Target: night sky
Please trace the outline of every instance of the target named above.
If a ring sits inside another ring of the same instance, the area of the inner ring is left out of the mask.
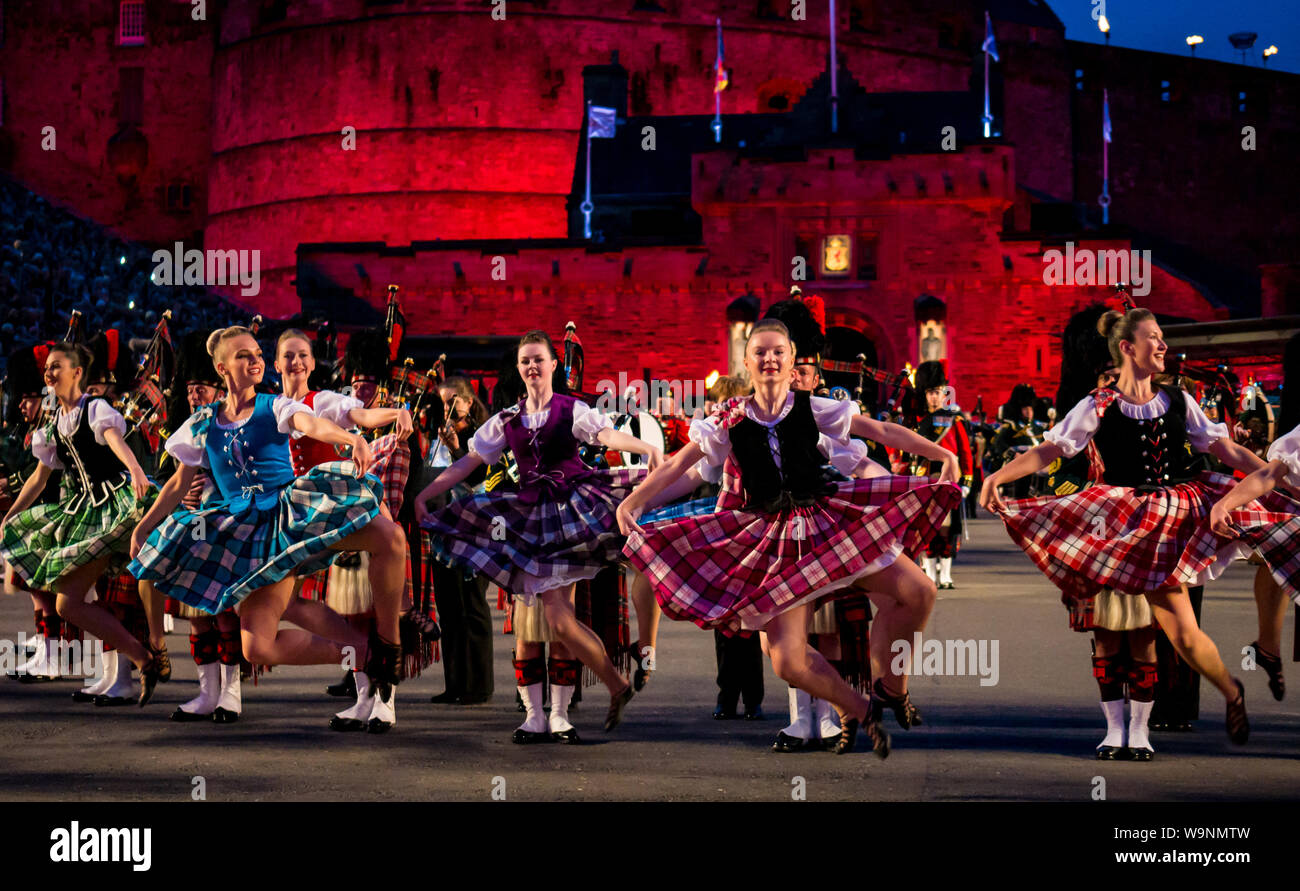
[[[1105,13],[1111,25],[1111,45],[1182,55],[1189,54],[1185,38],[1192,34],[1200,34],[1205,41],[1195,49],[1197,57],[1240,63],[1240,53],[1232,48],[1226,36],[1237,31],[1252,31],[1260,35],[1248,56],[1250,66],[1261,66],[1261,52],[1272,43],[1280,51],[1268,61],[1268,67],[1291,72],[1300,72],[1300,0],[1104,0]],[[1092,15],[1094,0],[1048,0],[1050,6],[1065,25],[1067,39],[1099,43],[1105,42]]]

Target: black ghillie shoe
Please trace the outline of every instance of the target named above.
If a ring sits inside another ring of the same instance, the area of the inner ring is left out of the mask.
[[[1226,727],[1229,738],[1236,745],[1246,744],[1249,736],[1250,728],[1245,705],[1244,686],[1239,679],[1234,679],[1239,695],[1234,701],[1228,702],[1226,712]]]
[[[1283,663],[1279,655],[1269,655],[1260,646],[1257,640],[1250,645],[1254,652],[1256,663],[1263,668],[1268,676],[1268,686],[1275,700],[1282,701],[1285,695],[1285,681],[1283,675]]]
[[[913,726],[922,726],[923,722],[920,711],[911,703],[909,693],[905,692],[900,696],[890,695],[884,688],[882,680],[878,679],[873,685],[871,695],[873,706],[873,720],[878,722],[882,719],[883,708],[887,707],[892,711],[896,720],[901,728],[908,731]]]
[[[635,694],[630,683],[622,693],[612,696],[611,701],[604,724],[604,730],[611,733],[621,722],[624,710]]]

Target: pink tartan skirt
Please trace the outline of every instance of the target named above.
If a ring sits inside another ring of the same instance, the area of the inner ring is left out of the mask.
[[[928,544],[961,497],[958,486],[921,477],[886,476],[840,483],[836,492],[807,508],[793,508],[770,514],[723,508],[714,513],[647,524],[643,534],[634,531],[623,550],[630,563],[649,579],[665,616],[730,633],[764,628],[774,617],[831,592],[849,595],[853,581],[886,568],[905,551],[914,553]]]
[[[1254,546],[1240,536],[1229,539],[1218,538],[1209,528],[1209,510],[1235,483],[1230,476],[1205,472],[1195,480],[1147,493],[1126,487],[1096,485],[1063,497],[1053,496],[1007,501],[1008,511],[1002,518],[1009,534],[1039,568],[1068,598],[1088,599],[1105,587],[1133,597],[1181,585],[1198,585],[1217,577],[1235,559],[1245,557]],[[1231,518],[1237,525],[1250,528],[1282,523],[1292,518],[1281,501],[1267,499],[1268,506],[1255,501],[1232,513]]]

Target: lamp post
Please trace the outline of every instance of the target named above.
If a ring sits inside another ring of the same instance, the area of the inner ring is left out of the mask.
[[[1099,17],[1098,22],[1099,29],[1103,34],[1107,45],[1109,45],[1110,39],[1110,25],[1107,16],[1103,14]]]
[[[1196,46],[1204,42],[1203,36],[1199,35],[1190,35],[1186,38],[1186,42],[1189,47],[1190,53],[1194,58],[1195,54]]]
[[[1278,49],[1275,45],[1271,45],[1265,49],[1262,54],[1263,63],[1266,67],[1269,57],[1278,54]]]

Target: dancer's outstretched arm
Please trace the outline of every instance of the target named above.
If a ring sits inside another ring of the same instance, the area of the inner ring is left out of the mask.
[[[465,479],[479,466],[486,462],[480,454],[471,450],[440,473],[436,479],[427,486],[416,496],[415,507],[417,522],[422,524],[429,513],[427,506],[428,502],[450,490]]]
[[[662,465],[639,485],[633,491],[618,507],[616,514],[622,534],[627,535],[633,530],[641,531],[636,520],[652,500],[671,484],[675,482],[699,461],[704,455],[702,448],[696,442],[691,442],[674,455],[670,461]]]
[[[933,441],[903,426],[889,422],[881,422],[862,415],[853,415],[850,424],[851,433],[887,446],[943,463],[944,468],[940,478],[940,482],[958,482],[961,478],[960,464],[957,455]]]
[[[991,512],[1002,512],[1007,509],[998,492],[998,487],[1014,481],[1043,469],[1062,456],[1064,452],[1060,446],[1051,442],[1044,442],[1022,453],[1010,462],[986,478],[981,491],[980,505]]]
[[[363,437],[344,430],[329,420],[318,417],[306,411],[300,411],[292,415],[290,425],[296,430],[304,435],[322,442],[338,445],[350,446],[352,450],[351,459],[356,467],[356,473],[358,477],[364,476],[372,461],[369,445]]]
[[[1228,516],[1230,512],[1266,494],[1274,489],[1281,483],[1288,473],[1288,467],[1283,461],[1272,461],[1239,482],[1212,507],[1210,514],[1211,530],[1223,537],[1232,537],[1234,534],[1228,522]]]

